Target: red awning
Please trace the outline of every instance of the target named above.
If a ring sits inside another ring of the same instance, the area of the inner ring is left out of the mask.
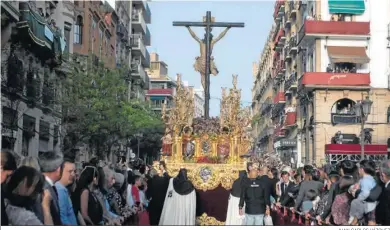
[[[359,149],[361,148],[359,144],[329,144],[325,145],[325,154],[360,154],[361,150]],[[387,145],[372,144],[372,145],[369,144],[364,146],[364,150],[365,154],[372,155],[387,155]]]

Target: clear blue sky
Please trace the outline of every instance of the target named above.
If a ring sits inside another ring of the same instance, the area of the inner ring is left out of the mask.
[[[217,116],[219,113],[219,100],[214,98],[221,98],[221,87],[232,87],[232,74],[238,74],[238,87],[242,89],[242,105],[250,105],[251,101],[251,90],[253,82],[252,71],[252,63],[257,62],[260,56],[273,21],[272,12],[273,14],[274,0],[262,1],[225,1],[221,0],[213,1],[170,1],[156,0],[148,3],[150,7],[152,15],[152,23],[148,25],[151,33],[152,45],[147,49],[151,52],[157,52],[160,56],[160,60],[164,61],[168,64],[169,70],[169,76],[174,77],[177,73],[181,73],[184,80],[189,82],[189,84],[198,88],[201,86],[199,73],[194,71],[193,66],[196,56],[199,56],[199,47],[184,27],[172,27],[172,21],[201,21],[207,10],[210,11],[217,21],[230,22],[245,22],[245,28],[232,28],[222,40],[214,47],[213,54],[219,73],[216,77],[211,76],[211,81],[210,94],[212,99],[210,101],[210,116]],[[193,28],[199,37],[203,37],[204,29],[198,28]],[[223,29],[216,28],[212,30],[215,38]],[[109,3],[114,6],[116,0],[108,0]]]
[[[232,22],[245,22],[245,28],[232,28],[227,34],[214,48],[213,55],[220,74],[215,77],[211,75],[211,82],[210,93],[212,98],[221,98],[221,87],[231,87],[232,83],[232,74],[238,74],[238,87],[242,89],[242,102],[247,105],[250,105],[252,95],[251,90],[253,82],[252,73],[252,62],[258,61],[273,20],[272,15],[273,11],[274,1],[240,2],[227,2],[216,1],[212,2],[156,1],[158,2],[148,2],[152,13],[152,22],[149,27],[151,33],[152,43],[148,50],[151,52],[156,52],[160,55],[160,59],[164,61],[168,64],[169,74],[172,78],[177,73],[181,73],[184,80],[197,88],[201,86],[199,73],[194,71],[193,66],[196,56],[199,56],[199,47],[184,27],[172,27],[172,21],[200,21],[209,9],[217,21]],[[219,114],[219,105],[220,101],[217,99],[210,99],[210,115],[215,116]],[[204,29],[198,28],[192,29],[197,33],[198,37],[203,37]],[[224,29],[216,28],[212,30],[215,37]]]

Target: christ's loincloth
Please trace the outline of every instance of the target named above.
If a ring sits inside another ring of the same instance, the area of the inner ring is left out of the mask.
[[[206,62],[206,58],[202,56],[198,56],[197,58],[196,56],[196,61],[194,65],[194,67],[195,71],[199,72],[201,75],[202,86],[205,88],[205,74]],[[210,57],[210,74],[216,76],[219,72],[214,62],[214,58],[212,57]]]

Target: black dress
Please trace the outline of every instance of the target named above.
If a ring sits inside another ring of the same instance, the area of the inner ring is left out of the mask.
[[[167,176],[156,176],[149,180],[148,181],[148,188],[146,192],[146,196],[150,201],[148,208],[149,213],[149,217],[151,226],[157,226],[159,223],[163,208],[166,194],[169,184],[169,180],[171,179]]]
[[[103,221],[103,209],[95,194],[88,189],[89,193],[88,206],[88,215],[95,226],[96,225],[102,225]],[[86,225],[90,225],[90,223],[86,221]]]

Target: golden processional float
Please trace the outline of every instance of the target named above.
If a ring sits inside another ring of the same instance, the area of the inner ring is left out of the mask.
[[[220,117],[206,119],[202,118],[194,118],[194,110],[193,89],[182,86],[181,77],[178,73],[176,93],[173,107],[167,108],[166,104],[163,105],[162,116],[166,126],[165,134],[163,138],[163,143],[162,154],[167,166],[167,173],[172,177],[176,176],[181,168],[186,168],[188,171],[188,176],[196,189],[205,191],[215,189],[220,185],[227,190],[231,188],[234,180],[238,178],[239,171],[246,169],[246,159],[241,156],[246,156],[252,145],[252,139],[246,131],[251,121],[251,115],[250,108],[241,108],[240,104],[241,94],[241,89],[237,89],[237,75],[233,75],[233,88],[227,89],[222,87],[222,93]]]

